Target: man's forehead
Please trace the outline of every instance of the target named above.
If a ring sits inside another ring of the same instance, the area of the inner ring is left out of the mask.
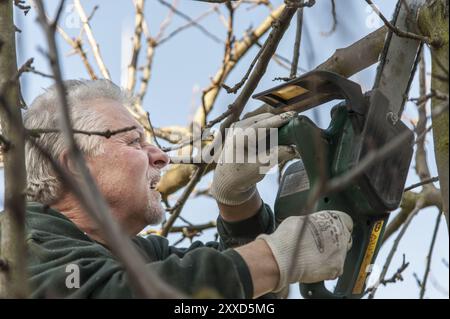
[[[131,114],[120,102],[112,100],[99,100],[95,105],[97,111],[101,113],[103,118],[107,124],[108,128],[113,130],[122,128],[127,127],[135,126],[136,127],[133,131],[137,131],[140,135],[144,134],[144,130],[142,126]]]

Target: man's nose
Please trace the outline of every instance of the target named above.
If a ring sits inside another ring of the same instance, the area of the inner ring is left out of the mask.
[[[148,148],[148,152],[149,162],[150,165],[159,168],[157,169],[161,169],[166,166],[169,162],[169,157],[157,147],[152,145],[151,144]]]

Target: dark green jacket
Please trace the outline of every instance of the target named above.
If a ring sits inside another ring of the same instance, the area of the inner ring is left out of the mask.
[[[74,298],[133,298],[133,293],[130,288],[127,275],[121,265],[107,248],[87,236],[72,222],[60,213],[38,203],[29,203],[27,211],[26,226],[29,272],[33,298],[65,297]],[[259,212],[253,217],[241,222],[232,223],[224,222],[219,216],[217,226],[221,242],[209,242],[204,244],[196,240],[189,248],[178,248],[170,246],[166,238],[153,235],[146,237],[135,237],[131,240],[147,262],[148,268],[158,274],[160,278],[189,295],[195,294],[206,288],[214,290],[226,298],[252,298],[253,286],[248,268],[241,256],[230,247],[243,244],[253,240],[260,233],[271,233],[274,229],[273,215],[268,205],[263,205]],[[71,273],[69,264],[76,264],[80,271],[80,288],[66,288],[66,280]]]

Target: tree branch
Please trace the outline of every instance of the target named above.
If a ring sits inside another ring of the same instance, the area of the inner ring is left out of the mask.
[[[141,47],[141,42],[142,26],[144,19],[144,8],[145,0],[136,0],[135,3],[136,12],[135,17],[135,27],[134,34],[132,42],[132,49],[130,62],[128,66],[127,89],[131,92],[133,92],[136,81],[136,71],[138,58]]]
[[[428,37],[416,34],[409,32],[403,31],[396,27],[386,19],[375,4],[370,0],[365,0],[371,7],[373,10],[380,18],[389,29],[398,36],[401,37],[413,39],[418,40],[424,42],[428,44],[433,44],[431,39]]]
[[[301,39],[302,35],[303,19],[303,9],[304,8],[300,7],[297,12],[297,19],[296,32],[294,45],[293,52],[293,56],[290,73],[290,78],[295,78],[297,74],[298,64],[299,64],[300,50]],[[301,0],[300,3],[303,4],[305,0]]]
[[[4,212],[0,218],[1,235],[0,252],[0,259],[3,265],[0,270],[0,298],[26,298],[28,294],[26,267],[25,219],[26,209],[25,198],[26,178],[24,140],[24,134],[19,99],[20,94],[19,87],[19,79],[20,75],[17,69],[16,60],[15,31],[13,17],[13,1],[0,1],[0,42],[1,46],[0,55],[0,111],[1,131],[8,146],[2,153],[4,168]],[[16,0],[16,4],[22,3]]]
[[[96,61],[104,78],[110,80],[111,78],[108,70],[105,65],[101,54],[99,45],[96,41],[90,26],[89,21],[83,8],[81,4],[80,0],[74,0],[74,6],[78,13],[83,24],[84,31],[85,31],[89,43],[93,51],[93,54]]]
[[[78,130],[74,129],[72,130],[74,134],[81,134],[90,136],[94,135],[98,136],[102,136],[108,139],[113,136],[122,133],[127,132],[133,130],[137,128],[136,126],[133,126],[129,127],[125,127],[120,129],[114,130],[96,131],[92,131]],[[27,129],[25,133],[31,137],[35,137],[39,138],[42,134],[55,133],[62,133],[61,130],[57,129]]]
[[[420,299],[423,299],[426,290],[426,286],[431,267],[431,262],[432,254],[434,247],[439,227],[442,217],[442,212],[438,211],[437,217],[430,245],[428,254],[426,258],[427,263],[426,264],[426,269],[424,274],[423,279],[421,282]]]
[[[379,283],[384,280],[390,264],[394,256],[398,246],[410,223],[417,213],[422,209],[424,204],[423,200],[419,199],[416,204],[412,212],[408,217],[396,239],[395,240],[390,252],[389,253],[378,280]],[[370,290],[369,299],[373,299],[377,290],[376,286]]]

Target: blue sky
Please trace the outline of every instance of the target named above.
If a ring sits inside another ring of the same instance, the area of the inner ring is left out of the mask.
[[[151,113],[153,124],[158,127],[169,125],[187,125],[201,101],[201,89],[207,87],[211,78],[219,68],[222,60],[223,47],[205,36],[195,28],[188,28],[156,50],[152,76],[144,103],[146,110]],[[308,70],[323,62],[338,48],[347,46],[381,26],[380,22],[363,0],[337,1],[337,30],[330,37],[321,34],[331,29],[332,22],[330,1],[318,1],[314,7],[305,9],[302,45],[300,55],[300,66]],[[83,0],[82,4],[89,15],[95,5],[99,5],[91,23],[96,38],[113,81],[119,84],[126,78],[126,63],[130,54],[130,42],[134,26],[134,9],[131,1]],[[411,265],[403,272],[404,281],[378,290],[378,298],[418,298],[419,290],[413,275],[414,271],[421,277],[425,269],[426,257],[437,213],[436,209],[425,209],[413,221],[398,249],[397,257],[393,260],[388,276],[400,266],[403,252]],[[16,24],[23,30],[18,36],[18,65],[31,57],[35,58],[34,66],[41,71],[50,73],[48,65],[38,48],[46,48],[43,34],[36,22],[36,14],[32,9],[27,16],[16,14]],[[448,235],[446,224],[442,221],[433,255],[431,275],[426,294],[426,298],[448,298],[448,269],[441,260],[449,257]],[[217,218],[218,211],[214,201],[204,196],[188,201],[182,216],[195,223],[206,222]],[[72,54],[72,49],[58,36],[58,43],[61,55],[64,79],[88,77],[79,57]],[[238,39],[248,27],[257,26],[268,14],[268,8],[247,10],[245,4],[235,16],[235,33]],[[22,80],[23,94],[28,104],[44,89],[51,84],[50,80],[34,75],[25,74]],[[155,0],[147,0],[145,13],[151,34],[156,34],[168,10]],[[72,8],[71,1],[67,1],[66,8],[61,18],[61,25],[70,35],[77,36],[80,24]],[[261,196],[268,204],[273,205],[277,188],[277,174],[267,176],[258,186]],[[272,61],[256,93],[279,83],[272,80],[276,77],[288,76],[289,72]],[[242,60],[226,81],[227,85],[233,85],[241,79],[258,49],[253,48]],[[194,18],[209,8],[210,4],[187,0],[180,0],[178,9]],[[276,52],[290,59],[294,41],[295,27],[293,22]],[[201,22],[210,32],[221,38],[225,38],[226,30],[215,13]],[[372,88],[376,67],[374,66],[354,75],[351,79],[360,83],[364,91]],[[222,113],[236,96],[222,91],[211,114],[211,119]],[[305,113],[316,120],[319,113],[318,125],[325,127],[328,123],[331,103],[318,108],[315,116],[312,111]],[[432,148],[432,138],[427,139],[429,165],[432,177],[437,175]],[[395,1],[376,1],[385,16],[391,16],[395,5]],[[383,265],[392,244],[391,238],[384,246],[377,260],[379,266]],[[404,114],[404,121],[414,120],[417,116],[414,105],[408,104]],[[167,32],[185,23],[180,18],[175,16]],[[200,240],[213,240],[215,231],[210,230],[201,235]],[[407,186],[419,180],[411,166]],[[199,188],[207,187],[213,175],[208,174],[201,182]],[[412,87],[410,96],[419,97],[417,79]],[[259,106],[257,101],[251,100],[244,111],[249,111]],[[46,1],[49,12],[54,12],[56,1]],[[300,295],[294,285],[290,296],[296,298]],[[139,61],[140,65],[144,63],[144,45]],[[273,0],[274,7],[280,5],[283,0]],[[92,55],[88,52],[92,64],[96,67]],[[178,240],[177,236],[170,236],[171,240]],[[426,66],[430,67],[428,56]],[[176,200],[177,193],[171,199]],[[185,240],[182,245],[189,244]]]

